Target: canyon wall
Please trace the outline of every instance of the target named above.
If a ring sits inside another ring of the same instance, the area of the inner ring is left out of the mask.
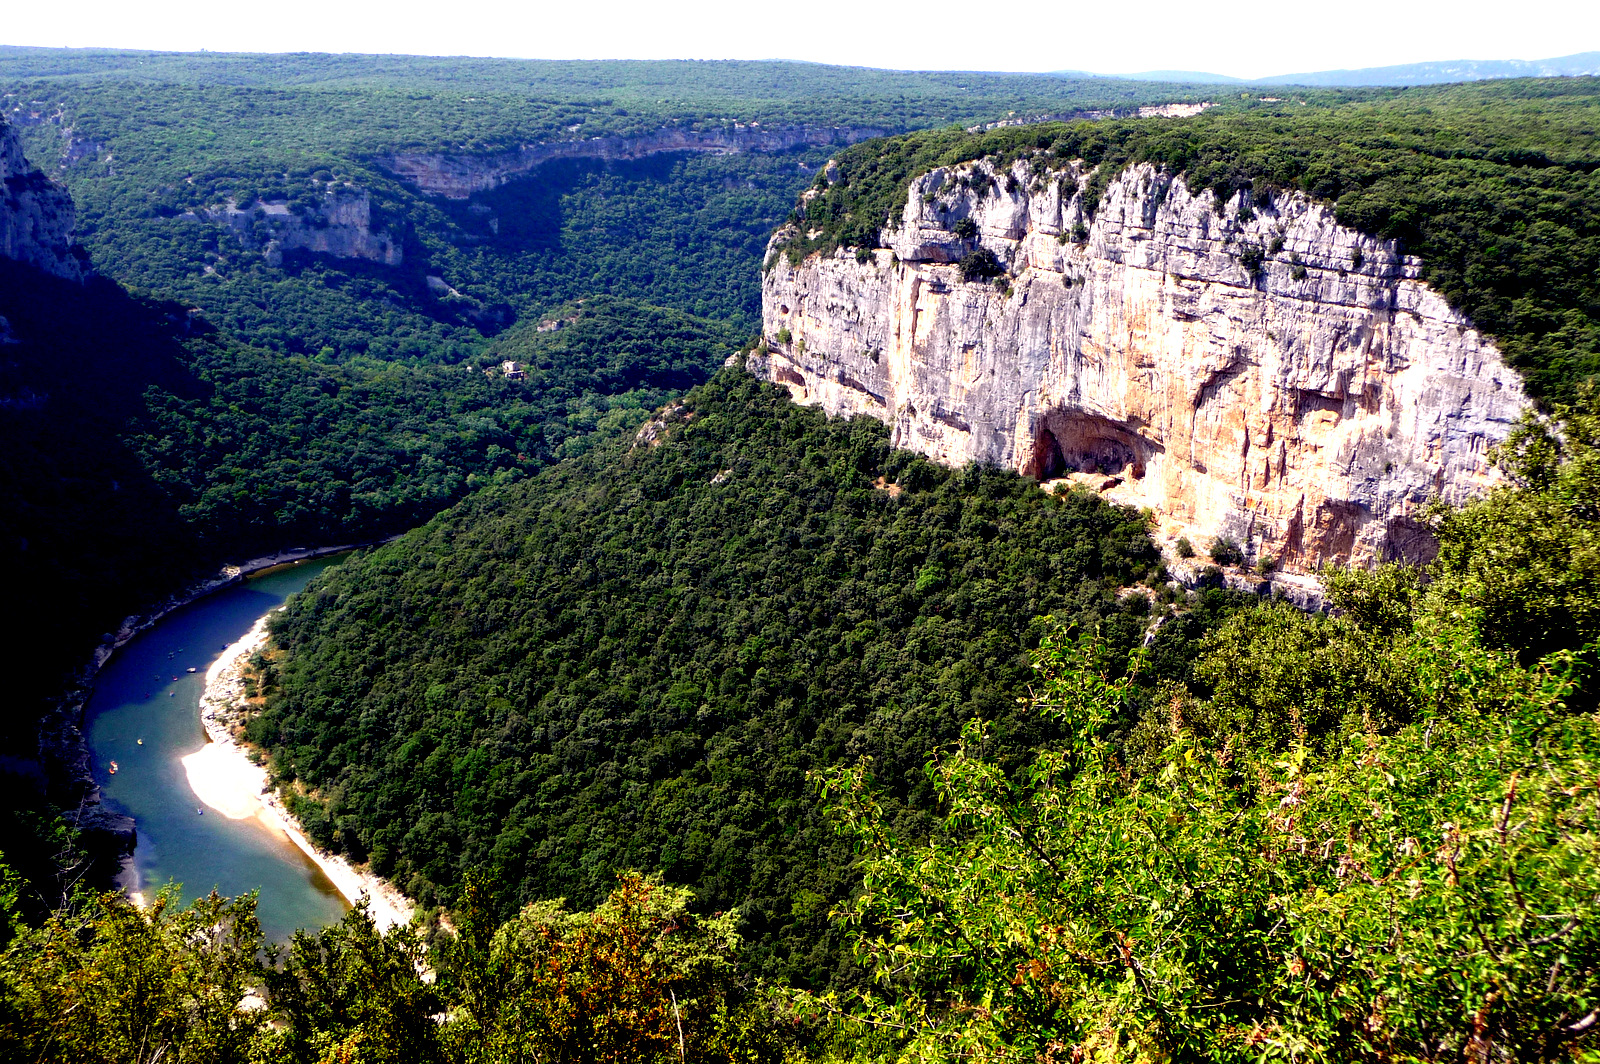
[[[416,185],[421,191],[457,199],[469,198],[474,193],[491,190],[554,159],[632,160],[667,152],[688,151],[707,152],[778,151],[810,146],[846,145],[886,134],[884,130],[843,127],[763,127],[757,122],[726,129],[698,130],[669,127],[638,136],[607,136],[525,145],[513,151],[480,154],[398,153],[388,156],[384,165],[395,175]]]
[[[871,415],[890,424],[894,442],[947,464],[993,463],[1045,480],[1068,478],[1157,513],[1162,538],[1188,537],[1203,551],[1218,535],[1237,539],[1251,559],[1271,558],[1286,569],[1428,556],[1433,543],[1419,517],[1430,499],[1460,500],[1494,482],[1485,452],[1504,438],[1529,404],[1520,381],[1491,342],[1419,279],[1419,263],[1390,243],[1338,226],[1330,207],[1297,194],[1235,195],[1227,204],[1147,165],[1128,169],[1108,185],[1091,217],[1085,199],[1090,173],[1025,158],[1003,171],[983,161],[933,171],[913,181],[902,213],[875,249],[842,250],[793,263],[783,249],[793,230],[775,235],[763,291],[765,345],[747,361],[752,370],[834,415]]]
[[[222,206],[187,212],[179,217],[185,220],[203,220],[228,227],[246,248],[262,251],[269,265],[279,266],[283,251],[302,250],[344,258],[355,258],[396,267],[403,262],[403,246],[386,231],[373,229],[369,193],[353,187],[327,191],[319,208],[307,214],[294,212],[286,202],[258,202],[243,210],[233,201]]]
[[[4,119],[0,117],[0,255],[32,265],[54,275],[72,280],[82,280],[87,272],[86,257],[74,240],[75,211],[70,195],[27,161],[15,132]]]
[[[1215,106],[1211,101],[1190,103],[1173,103],[1120,108],[1076,110],[1077,111],[1017,116],[1014,111],[1006,118],[966,127],[966,132],[981,132],[1002,128],[1043,123],[1097,121],[1119,118],[1146,118],[1157,117],[1178,118],[1193,117]]]

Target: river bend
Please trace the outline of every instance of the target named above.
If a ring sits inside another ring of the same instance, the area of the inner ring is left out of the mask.
[[[228,896],[259,890],[258,915],[268,940],[286,941],[297,928],[316,929],[340,919],[349,906],[330,880],[286,835],[256,819],[232,820],[203,807],[190,785],[181,759],[207,744],[198,706],[208,667],[259,619],[340,559],[324,558],[269,569],[240,585],[211,594],[173,612],[119,650],[100,672],[87,708],[88,738],[95,778],[102,788],[107,808],[133,817],[139,837],[131,866],[124,874],[123,886],[148,898],[159,886],[176,881],[185,901],[215,890]]]

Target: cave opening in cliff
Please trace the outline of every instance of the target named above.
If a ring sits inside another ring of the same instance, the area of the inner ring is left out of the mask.
[[[1036,424],[1031,455],[1021,471],[1042,481],[1074,472],[1091,473],[1142,479],[1151,457],[1163,449],[1160,444],[1145,437],[1130,425],[1101,416],[1078,411],[1055,410],[1046,413]]]

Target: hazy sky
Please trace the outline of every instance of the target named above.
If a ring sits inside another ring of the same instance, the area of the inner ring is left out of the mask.
[[[996,2],[992,0],[797,0],[788,3],[703,0],[687,3],[592,0],[517,3],[492,0],[337,0],[252,3],[211,0],[72,0],[66,3],[17,2],[0,27],[0,44],[99,46],[177,50],[330,51],[563,58],[781,58],[911,69],[1051,70],[1082,69],[1103,73],[1182,68],[1248,77],[1304,71],[1459,58],[1545,58],[1600,48],[1600,1],[1410,0],[1219,4],[1184,0]]]

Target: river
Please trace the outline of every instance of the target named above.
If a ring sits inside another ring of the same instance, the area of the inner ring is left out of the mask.
[[[324,873],[283,834],[254,819],[232,820],[203,808],[191,789],[181,759],[207,744],[198,709],[207,669],[225,647],[243,636],[255,622],[339,559],[335,556],[282,566],[177,609],[119,650],[99,674],[87,708],[88,738],[96,781],[102,786],[106,807],[134,818],[138,837],[132,866],[124,876],[124,887],[148,897],[163,884],[178,883],[185,901],[215,890],[228,896],[259,890],[258,916],[268,940],[286,941],[297,928],[315,929],[339,920],[350,907]]]

